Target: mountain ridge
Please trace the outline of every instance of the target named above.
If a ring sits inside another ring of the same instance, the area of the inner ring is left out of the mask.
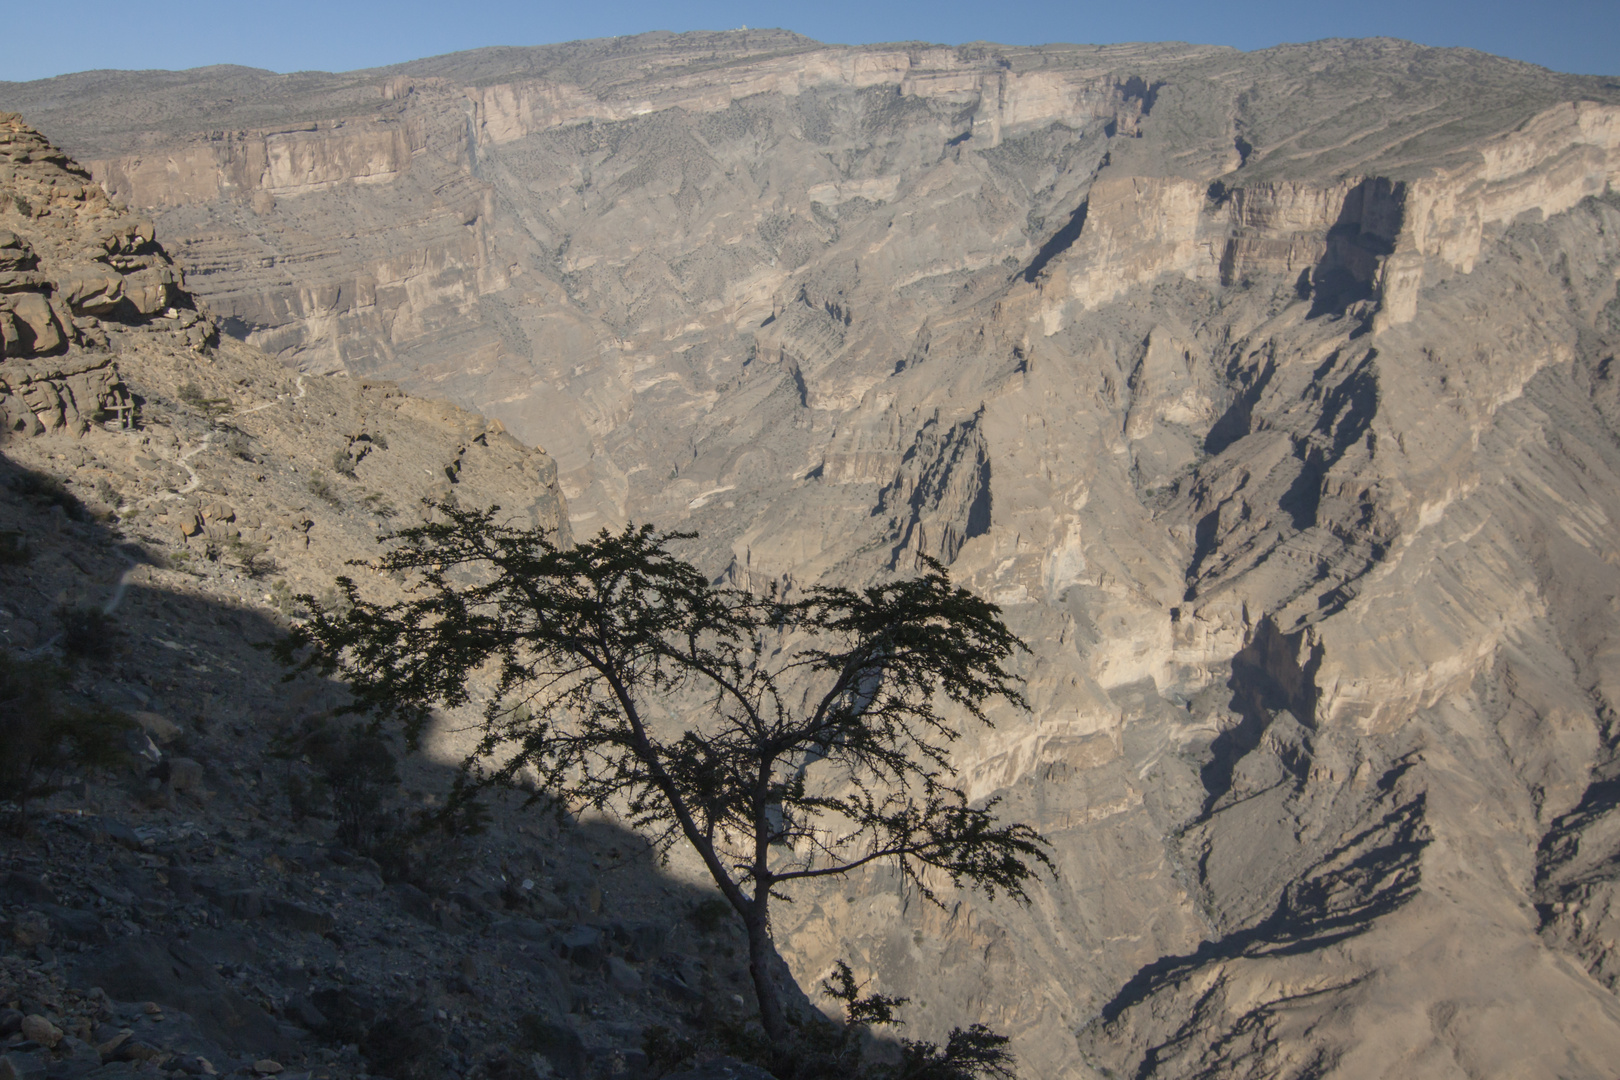
[[[645,519],[700,532],[695,555],[718,578],[753,587],[875,580],[920,553],[943,557],[1031,643],[1028,716],[1005,713],[957,749],[967,786],[1054,837],[1062,875],[1027,911],[962,898],[947,912],[920,910],[882,876],[809,897],[782,916],[783,953],[805,983],[842,955],[893,993],[925,987],[930,1025],[982,1020],[1011,1034],[1031,1076],[1602,1075],[1620,1039],[1609,918],[1617,600],[1611,524],[1620,513],[1614,387],[1620,92],[1605,78],[1568,77],[1471,53],[1353,40],[1241,54],[1192,46],[1047,49],[828,48],[690,71],[708,43],[626,45],[595,86],[537,78],[475,86],[416,72],[318,86],[284,125],[238,126],[204,100],[128,103],[83,122],[60,105],[40,121],[108,149],[89,168],[106,187],[151,209],[222,326],[303,369],[392,378],[474,406],[553,454],[575,530]]]

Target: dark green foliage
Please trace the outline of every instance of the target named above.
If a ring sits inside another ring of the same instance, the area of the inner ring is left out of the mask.
[[[63,708],[56,699],[66,682],[66,672],[52,665],[19,661],[0,655],[0,803],[10,804],[10,826],[19,832],[26,827],[29,802],[57,792],[62,775],[73,768],[113,766],[124,760],[123,733],[133,726],[128,719],[112,711]]]
[[[978,1023],[966,1029],[954,1028],[943,1048],[924,1041],[902,1040],[902,1060],[898,1065],[879,1074],[893,1080],[971,1080],[983,1077],[1011,1079],[1015,1075],[1013,1054],[1007,1048],[1008,1039]]]
[[[272,739],[270,755],[289,762],[283,783],[290,810],[295,818],[331,819],[338,842],[377,861],[388,880],[407,880],[434,890],[460,873],[469,857],[464,838],[483,832],[490,811],[461,782],[438,810],[413,810],[396,795],[400,779],[397,758],[389,740],[369,725],[340,723],[318,717]]]
[[[822,983],[821,990],[842,1005],[845,1019],[839,1024],[816,1016],[794,1023],[784,1039],[763,1039],[756,1029],[721,1021],[712,1023],[696,1038],[681,1037],[664,1026],[648,1028],[642,1042],[652,1076],[661,1076],[689,1065],[701,1051],[719,1052],[766,1069],[781,1080],[1011,1080],[1015,1075],[1013,1054],[1007,1047],[1008,1039],[981,1025],[952,1029],[944,1048],[932,1043],[901,1038],[884,1053],[873,1055],[871,1028],[903,1025],[897,1014],[909,999],[879,994],[863,994],[847,964],[839,960],[832,978]]]
[[[375,846],[378,838],[388,830],[383,811],[385,794],[400,781],[394,756],[382,738],[364,732],[350,731],[338,745],[328,761],[326,778],[333,805],[339,839],[358,850],[367,850]]]
[[[226,540],[225,549],[231,557],[251,579],[260,579],[280,568],[274,558],[268,555],[268,545],[261,541],[246,540],[238,536]]]
[[[938,879],[1026,899],[1025,885],[1049,859],[1033,829],[996,820],[994,801],[975,807],[952,781],[947,751],[960,732],[956,715],[988,723],[984,705],[998,696],[1022,708],[1019,680],[1003,665],[1024,645],[1002,624],[998,608],[951,584],[943,567],[930,561],[920,575],[858,590],[815,587],[797,602],[717,586],[668,547],[685,536],[634,527],[562,549],[541,530],[497,524],[497,509],[473,511],[435,502],[436,522],[399,531],[374,569],[406,577],[413,596],[399,604],[372,604],[349,578],[339,579],[347,609],[305,597],[313,615],[280,646],[282,659],[349,680],[356,710],[401,723],[414,745],[435,706],[456,707],[470,702],[469,679],[494,677],[477,747],[464,764],[464,796],[490,784],[518,785],[537,775],[533,799],[556,801],[572,811],[611,807],[665,845],[684,839],[696,851],[746,930],[762,1022],[773,1039],[785,1035],[787,1020],[768,972],[770,901],[793,881],[843,874],[870,863],[887,862],[928,900]]]
[[[350,848],[374,856],[391,843],[396,826],[395,815],[386,812],[387,797],[400,781],[395,758],[385,739],[363,726],[345,726],[318,719],[306,722],[299,730],[273,739],[272,755],[291,760],[301,758],[308,762],[313,774],[308,778],[289,771],[287,785],[289,802],[296,816],[332,816],[338,839]]]
[[[230,400],[226,398],[209,398],[197,384],[188,382],[183,384],[177,388],[177,397],[186,404],[201,411],[211,420],[231,412]]]

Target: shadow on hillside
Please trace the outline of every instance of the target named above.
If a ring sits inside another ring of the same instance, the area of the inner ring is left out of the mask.
[[[1408,904],[1418,892],[1419,860],[1430,839],[1424,824],[1425,797],[1421,795],[1391,808],[1374,825],[1348,837],[1284,890],[1272,912],[1257,924],[1204,942],[1191,954],[1163,957],[1141,968],[1101,1010],[1100,1022],[1112,1024],[1125,1012],[1209,965],[1241,959],[1259,960],[1315,952],[1370,931],[1377,920]],[[1407,765],[1398,763],[1379,783],[1387,792]],[[1151,1075],[1155,1062],[1151,1054],[1138,1075]]]
[[[271,582],[195,555],[181,564],[160,547],[126,536],[78,484],[24,468],[0,452],[0,650],[15,658],[62,664],[64,703],[105,706],[139,719],[160,747],[132,741],[133,765],[109,776],[87,775],[35,815],[30,836],[0,838],[0,901],[31,903],[59,924],[50,961],[83,986],[100,985],[117,1001],[155,1001],[195,1022],[138,1029],[147,1038],[192,1039],[226,1056],[281,1054],[311,1069],[357,1047],[371,1072],[401,1080],[495,1068],[489,1061],[542,1053],[564,1076],[631,1075],[638,1069],[643,1030],[658,1023],[694,1039],[752,1013],[745,940],[715,891],[667,874],[643,838],[605,821],[566,823],[498,798],[482,834],[416,840],[412,858],[395,860],[336,841],[332,805],[320,805],[310,756],[286,751],[288,735],[338,721],[343,686],[305,674],[288,681],[265,647],[284,633]],[[398,762],[399,782],[379,792],[382,813],[400,823],[442,804],[456,769],[413,755]],[[68,644],[76,613],[103,612],[96,639]]]

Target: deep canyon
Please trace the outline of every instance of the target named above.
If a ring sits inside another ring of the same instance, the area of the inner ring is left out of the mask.
[[[478,412],[551,457],[574,535],[643,520],[699,533],[693,554],[716,578],[753,588],[870,582],[931,555],[1003,611],[1027,642],[1028,714],[1004,708],[955,748],[968,787],[1050,838],[1059,870],[1027,907],[954,892],[936,909],[879,872],[782,904],[776,933],[798,980],[809,987],[840,957],[915,1003],[925,1033],[979,1020],[1012,1035],[1026,1077],[1608,1077],[1620,1055],[1620,399],[1620,79],[1568,76],[1478,53],[1382,40],[1320,42],[1250,53],[1204,46],[827,46],[780,31],[737,31],[481,50],[370,71],[281,75],[240,68],[88,73],[0,86],[0,101],[79,161],[111,198],[145,214],[218,328],[303,373],[398,385]]]

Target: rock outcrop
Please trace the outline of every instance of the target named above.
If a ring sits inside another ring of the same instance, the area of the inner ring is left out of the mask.
[[[531,1077],[620,1074],[643,1063],[642,1031],[736,1016],[748,981],[741,938],[723,923],[689,919],[707,894],[665,874],[644,842],[602,821],[571,828],[500,803],[477,840],[423,841],[409,824],[440,805],[451,779],[449,735],[417,759],[375,742],[360,765],[331,751],[362,735],[335,713],[344,691],[312,675],[293,678],[264,649],[305,613],[301,593],[330,596],[332,577],[376,552],[376,534],[425,514],[422,497],[502,505],[513,520],[568,533],[552,460],[477,414],[404,394],[393,383],[297,374],[249,346],[190,334],[210,321],[172,270],[160,310],[138,311],[146,293],[114,282],[131,304],[85,317],[64,300],[77,274],[172,266],[149,224],[133,224],[33,129],[6,119],[15,172],[0,173],[0,236],[63,332],[47,355],[6,349],[0,379],[39,421],[0,431],[0,773],[8,800],[0,802],[0,1076],[118,1078],[170,1076],[325,1078]],[[44,718],[120,720],[97,745],[53,766],[26,734]],[[371,808],[359,834],[333,832],[333,786],[362,791]],[[112,395],[96,415],[78,386],[86,372]],[[34,405],[43,385],[69,398],[67,419]],[[11,803],[27,770],[56,791]],[[87,236],[117,261],[72,261]],[[399,591],[394,580],[374,575],[368,588]]]
[[[15,114],[0,114],[0,186],[5,190],[10,228],[0,229],[0,358],[6,361],[0,380],[0,427],[9,432],[38,433],[69,428],[81,433],[107,416],[128,418],[131,406],[112,365],[105,322],[179,334],[190,348],[202,350],[218,338],[213,324],[196,311],[170,259],[153,241],[153,225],[112,208],[102,188]]]
[[[575,529],[637,519],[695,529],[709,569],[751,586],[870,581],[925,552],[1000,605],[1035,650],[1026,667],[1032,709],[962,741],[955,760],[972,789],[1048,833],[1061,871],[1027,910],[960,894],[934,910],[880,874],[785,906],[780,929],[801,982],[819,979],[838,956],[918,1003],[934,1030],[976,1019],[1013,1033],[1028,1076],[1608,1076],[1620,1047],[1614,856],[1620,639],[1620,407],[1613,368],[1620,341],[1620,89],[1480,55],[1390,42],[1324,42],[1251,54],[1192,46],[835,49],[779,33],[746,32],[484,51],[350,75],[99,73],[1,89],[120,195],[155,215],[226,330],[307,369],[386,379],[474,406],[554,454]]]

